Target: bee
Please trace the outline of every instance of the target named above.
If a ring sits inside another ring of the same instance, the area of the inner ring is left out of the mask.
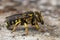
[[[10,26],[14,27],[12,28],[12,32],[14,32],[16,30],[17,26],[17,25],[21,24],[19,25],[24,25],[25,27],[25,31],[27,36],[28,34],[28,24],[31,24],[33,27],[33,24],[36,28],[37,29],[39,30],[40,28],[38,24],[38,22],[42,24],[43,26],[44,22],[41,14],[41,12],[36,11],[32,12],[34,11],[29,11],[25,12],[21,14],[15,14],[11,16],[6,17],[6,26],[8,30]]]

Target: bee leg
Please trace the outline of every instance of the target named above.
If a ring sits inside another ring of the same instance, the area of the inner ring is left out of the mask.
[[[21,23],[21,19],[18,19],[18,22],[17,20],[15,21],[16,23],[13,28],[12,32],[14,32],[16,29],[18,24]]]
[[[12,30],[13,33],[16,29],[18,27],[16,25],[12,25],[14,26]]]
[[[17,26],[19,23],[18,22],[14,25],[13,26],[12,32],[14,32],[16,30]]]
[[[35,26],[37,30],[39,30],[39,26],[37,22],[35,25]]]
[[[26,23],[24,23],[26,35],[28,35],[28,27]]]
[[[38,24],[35,24],[36,28],[39,32],[43,32],[43,31],[39,26]]]

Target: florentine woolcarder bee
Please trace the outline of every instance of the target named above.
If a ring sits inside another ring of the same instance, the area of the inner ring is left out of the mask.
[[[6,17],[6,26],[8,30],[9,28],[12,24],[13,29],[12,30],[13,33],[17,27],[18,24],[24,25],[25,27],[26,34],[28,34],[28,24],[35,25],[36,29],[38,29],[39,31],[40,26],[39,28],[38,22],[41,22],[39,23],[44,24],[43,18],[42,17],[41,12],[36,11],[32,12],[34,11],[29,11],[25,12],[21,14],[15,14],[11,16]]]

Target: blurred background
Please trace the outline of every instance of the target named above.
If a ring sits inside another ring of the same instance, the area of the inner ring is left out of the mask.
[[[5,12],[5,13],[9,11],[10,12],[17,13],[15,12],[20,12],[28,10],[39,10],[43,12],[44,14],[45,16],[45,14],[48,15],[55,16],[53,15],[57,16],[58,15],[59,17],[60,13],[59,15],[60,11],[60,0],[0,0],[0,11],[1,13],[0,14]],[[51,14],[55,13],[54,14],[54,15]]]

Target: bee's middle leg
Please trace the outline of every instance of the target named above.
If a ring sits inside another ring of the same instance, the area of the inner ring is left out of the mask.
[[[28,35],[28,27],[27,23],[24,23],[26,35]]]

